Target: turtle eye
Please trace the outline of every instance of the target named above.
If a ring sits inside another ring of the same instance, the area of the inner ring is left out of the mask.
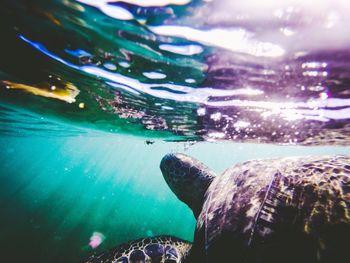
[[[170,246],[167,246],[165,249],[165,256],[166,260],[172,260],[168,262],[176,262],[176,261],[178,257],[177,250]]]
[[[133,263],[144,263],[145,261],[145,255],[143,251],[137,249],[137,250],[132,251],[130,255],[130,262]]]
[[[158,244],[150,244],[145,247],[145,253],[153,260],[158,260],[162,258],[164,254],[164,247],[162,245]]]

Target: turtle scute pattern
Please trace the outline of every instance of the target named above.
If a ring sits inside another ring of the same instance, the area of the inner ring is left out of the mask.
[[[191,246],[189,242],[170,236],[157,236],[159,237],[146,238],[135,240],[117,247],[101,254],[92,256],[84,263],[180,263],[187,254]]]
[[[197,258],[209,252],[202,251],[204,247],[207,251],[217,251],[209,262],[213,262],[224,254],[225,248],[235,254],[237,262],[245,262],[250,255],[258,255],[260,262],[273,262],[278,256],[282,262],[288,260],[283,255],[289,253],[289,258],[294,255],[306,255],[305,262],[340,262],[350,248],[348,239],[350,234],[350,156],[322,156],[320,157],[294,157],[272,160],[256,160],[237,165],[227,170],[212,183],[207,191],[202,211],[197,222],[197,230],[195,238],[193,252],[199,249],[200,254],[190,252]]]

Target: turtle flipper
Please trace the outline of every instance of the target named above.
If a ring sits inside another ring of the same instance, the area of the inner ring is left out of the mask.
[[[110,250],[97,255],[92,256],[87,260],[83,262],[87,263],[136,263],[149,262],[182,263],[187,255],[192,245],[190,242],[171,236],[164,236],[166,235],[139,239],[118,246]]]
[[[167,183],[171,189],[179,199],[186,203],[192,210],[196,218],[197,218],[201,211],[204,200],[204,196],[210,184],[215,177],[215,173],[213,172],[206,166],[192,157],[182,154],[168,154],[161,159],[160,168]]]

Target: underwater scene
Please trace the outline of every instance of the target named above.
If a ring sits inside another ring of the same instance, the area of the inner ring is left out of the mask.
[[[176,263],[224,262],[243,263],[347,262],[350,232],[350,70],[350,4],[345,0],[265,0],[2,0],[0,11],[0,253],[0,262],[68,263],[72,262],[99,263],[153,262]]]

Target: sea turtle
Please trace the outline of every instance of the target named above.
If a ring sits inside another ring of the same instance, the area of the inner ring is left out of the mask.
[[[350,236],[350,156],[292,157],[278,159],[249,161],[234,166],[218,176],[203,164],[191,157],[183,154],[168,154],[161,161],[160,168],[167,183],[175,194],[192,209],[197,222],[193,246],[183,246],[182,254],[173,262],[229,262],[246,263],[305,262],[309,263],[318,262],[328,263],[347,262]],[[129,262],[168,262],[166,261],[133,261],[129,256]],[[176,242],[171,241],[169,247],[176,247]],[[120,262],[111,260],[91,262]],[[111,254],[110,259],[116,259]],[[158,244],[164,246],[162,242]]]
[[[191,247],[191,243],[181,239],[171,236],[164,236],[151,237],[138,239],[118,246],[106,252],[96,255],[91,256],[85,263],[130,263],[155,262],[174,263],[181,262],[187,255]]]

